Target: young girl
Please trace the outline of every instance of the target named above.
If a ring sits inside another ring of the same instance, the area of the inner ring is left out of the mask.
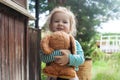
[[[75,35],[76,31],[76,26],[75,17],[73,13],[68,9],[64,7],[56,7],[56,8],[52,10],[50,16],[49,14],[48,20],[49,28],[51,32],[59,31],[63,31],[69,34]],[[83,62],[84,64],[84,54],[82,49],[81,46],[77,40],[75,41],[76,43],[76,55],[69,54],[67,54],[71,52],[68,50],[57,50],[53,51],[50,55],[44,55],[46,54],[42,53],[42,61],[46,63],[48,63],[54,61],[59,64],[62,65],[68,64],[68,66],[75,66],[75,70],[78,71],[79,68],[78,68]],[[67,80],[69,79],[56,78],[50,77],[49,76],[47,80]],[[69,80],[79,80],[76,74],[76,77],[72,79]]]

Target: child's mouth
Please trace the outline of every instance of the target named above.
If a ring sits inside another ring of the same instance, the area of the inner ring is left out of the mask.
[[[57,28],[58,31],[62,31],[64,29],[61,28]]]

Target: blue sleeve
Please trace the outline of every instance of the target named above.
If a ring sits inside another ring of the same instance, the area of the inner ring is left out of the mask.
[[[72,66],[78,67],[79,65],[83,64],[85,60],[84,57],[84,53],[80,44],[77,40],[76,42],[76,54],[72,55],[74,54],[70,54],[69,57],[69,65]]]
[[[62,55],[60,51],[58,50],[53,51],[51,54],[47,55],[49,54],[45,54],[41,51],[40,53],[41,57],[41,61],[45,62],[43,63],[48,63],[54,61],[54,59],[55,61],[54,56],[58,56]]]

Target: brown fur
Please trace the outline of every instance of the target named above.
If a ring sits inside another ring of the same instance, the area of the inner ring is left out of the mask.
[[[50,54],[55,50],[66,49],[70,50],[72,54],[75,54],[75,41],[73,36],[64,32],[60,31],[56,31],[58,32],[55,32],[51,35],[47,36],[41,40],[40,44],[42,51],[46,54]],[[44,73],[49,76],[59,77],[66,78],[71,78],[75,77],[75,73],[74,68],[67,65],[62,66],[53,62],[51,64],[46,66],[43,70]]]

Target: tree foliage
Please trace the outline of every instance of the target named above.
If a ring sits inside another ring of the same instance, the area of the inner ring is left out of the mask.
[[[99,23],[106,21],[110,19],[116,18],[120,18],[119,9],[120,11],[120,1],[118,0],[40,0],[40,8],[39,12],[42,13],[47,12],[45,11],[50,11],[56,6],[62,5],[63,6],[70,7],[70,8],[74,13],[76,15],[77,21],[77,34],[76,38],[81,44],[85,52],[85,56],[88,55],[90,55],[91,51],[94,51],[92,50],[91,50],[94,43],[95,42],[91,42],[95,39],[94,37],[96,33],[96,28],[98,27],[95,27],[101,24]],[[34,9],[33,4],[34,0],[31,0],[30,5],[30,10],[33,10]],[[62,4],[63,3],[65,4]]]

